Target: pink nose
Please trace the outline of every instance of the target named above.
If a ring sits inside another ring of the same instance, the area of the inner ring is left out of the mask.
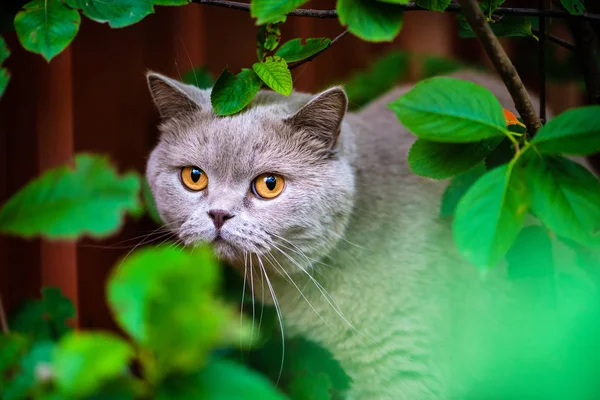
[[[232,215],[228,212],[224,210],[220,210],[216,209],[218,210],[212,210],[208,211],[208,215],[212,220],[216,228],[219,229],[223,226],[226,221],[234,217],[234,215]]]

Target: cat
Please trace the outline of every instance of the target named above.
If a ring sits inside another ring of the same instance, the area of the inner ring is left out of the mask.
[[[149,88],[161,118],[159,142],[149,157],[146,174],[161,218],[187,246],[210,242],[217,256],[233,265],[252,286],[252,294],[260,301],[272,302],[281,314],[285,336],[302,335],[328,348],[352,380],[346,399],[377,399],[412,400],[481,398],[507,398],[488,388],[502,388],[502,381],[495,382],[495,365],[510,365],[521,350],[539,355],[555,347],[554,323],[526,325],[530,314],[514,298],[514,290],[500,267],[484,276],[458,254],[452,239],[450,219],[439,218],[440,199],[448,182],[419,177],[411,172],[407,164],[407,153],[415,139],[386,105],[411,89],[410,85],[395,88],[356,113],[348,112],[348,99],[342,87],[333,87],[315,95],[294,92],[289,98],[269,91],[260,91],[248,108],[233,116],[217,117],[212,109],[209,90],[201,90],[155,73],[148,73]],[[490,89],[505,108],[516,113],[511,97],[501,81],[489,75],[463,71],[452,76],[472,81]],[[522,349],[536,341],[531,330],[542,331],[554,341],[538,351]]]

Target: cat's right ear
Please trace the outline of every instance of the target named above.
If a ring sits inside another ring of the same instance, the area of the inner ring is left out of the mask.
[[[164,120],[173,118],[196,112],[202,109],[191,88],[186,85],[157,73],[149,72],[147,75],[147,80],[152,97],[162,119]]]

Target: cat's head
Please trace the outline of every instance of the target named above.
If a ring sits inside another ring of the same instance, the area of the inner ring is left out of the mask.
[[[308,261],[323,257],[342,236],[353,205],[354,183],[348,148],[340,134],[347,105],[347,98],[343,90],[337,86],[314,97],[295,93],[288,98],[269,92],[260,92],[246,110],[233,116],[217,117],[212,110],[209,91],[186,85],[151,72],[148,76],[150,91],[161,116],[160,141],[150,156],[147,167],[147,177],[162,220],[187,245],[210,243],[218,256],[239,265],[250,255],[259,256],[266,265],[274,265],[274,259],[288,270],[293,270],[294,261],[306,266]]]

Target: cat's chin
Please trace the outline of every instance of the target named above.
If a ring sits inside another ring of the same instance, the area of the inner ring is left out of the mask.
[[[236,247],[227,241],[219,237],[214,240],[210,244],[216,257],[227,262],[232,263],[238,261],[240,257],[240,250]]]

